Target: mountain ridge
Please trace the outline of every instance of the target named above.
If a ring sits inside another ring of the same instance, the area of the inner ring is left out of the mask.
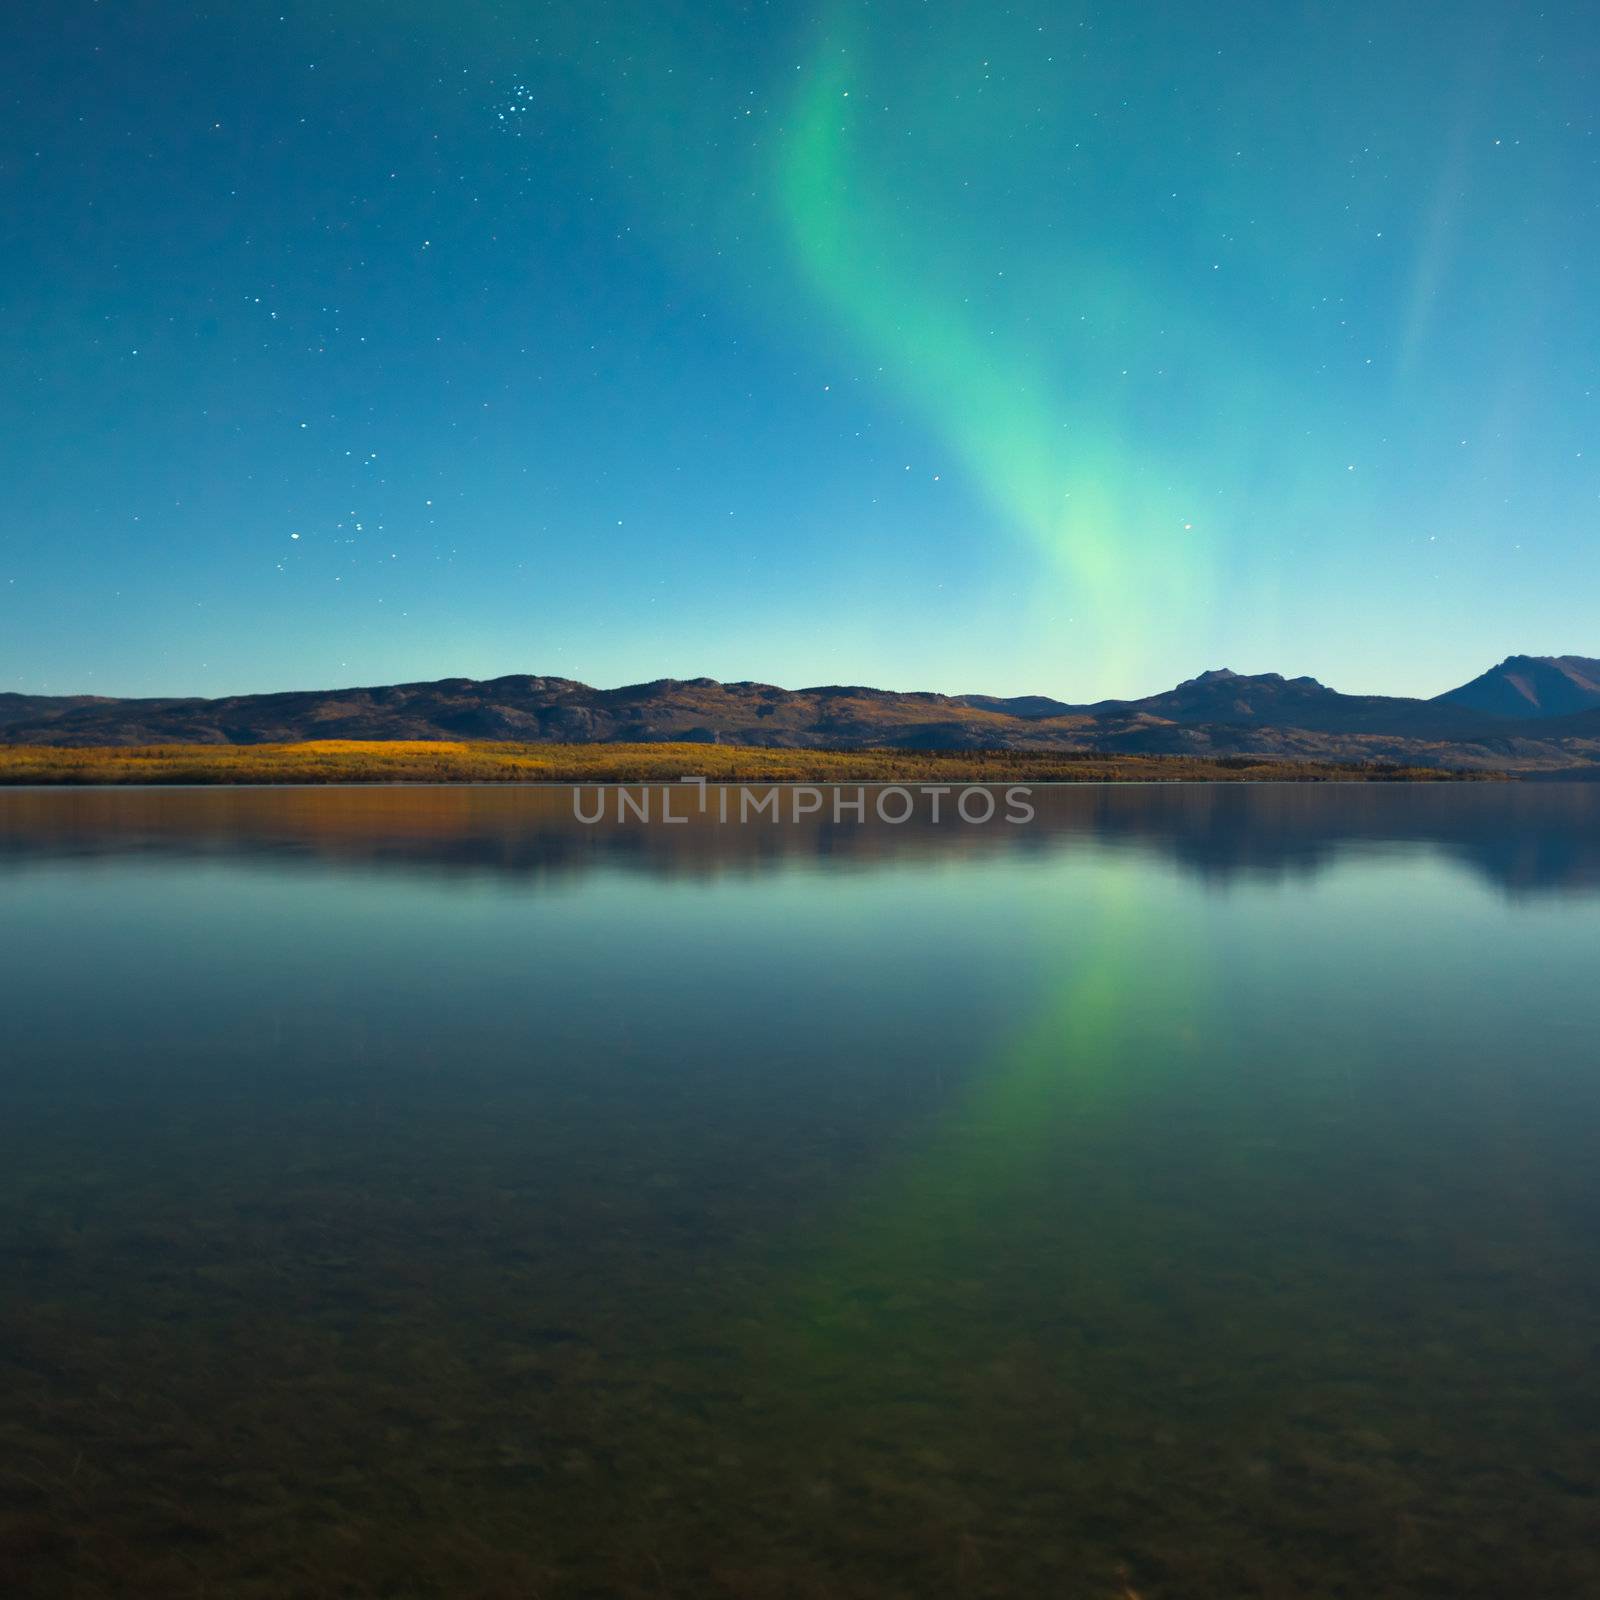
[[[805,748],[1092,750],[1133,754],[1243,755],[1556,770],[1600,764],[1600,687],[1587,705],[1583,657],[1514,657],[1470,684],[1432,699],[1343,694],[1310,677],[1209,669],[1169,690],[1136,699],[1075,704],[1046,696],[949,695],[831,683],[792,690],[754,680],[662,679],[605,689],[550,675],[511,674],[487,680],[463,678],[214,698],[0,695],[0,743],[68,746],[285,743],[316,739],[462,739],[573,743],[681,741]],[[1495,715],[1459,698],[1508,666],[1563,708],[1559,715]],[[1548,672],[1531,675],[1526,663],[1549,668],[1572,692],[1557,693]]]

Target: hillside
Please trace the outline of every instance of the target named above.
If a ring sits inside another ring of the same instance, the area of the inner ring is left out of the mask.
[[[1468,683],[1437,697],[1433,704],[1448,704],[1505,719],[1532,719],[1570,715],[1600,707],[1600,660],[1575,656],[1535,657],[1514,655]]]
[[[1143,699],[1076,705],[1042,696],[943,695],[835,685],[789,690],[763,683],[668,679],[603,690],[563,678],[523,675],[205,699],[125,699],[0,695],[0,744],[62,747],[285,744],[319,740],[402,741],[503,741],[564,744],[676,742],[799,750],[1005,751],[1364,762],[1481,769],[1574,770],[1600,763],[1600,716],[1500,717],[1454,700],[1341,694],[1311,678],[1238,674],[1220,668]]]

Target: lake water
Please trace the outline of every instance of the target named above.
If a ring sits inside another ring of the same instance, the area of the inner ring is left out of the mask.
[[[0,791],[0,1590],[56,1596],[841,1597],[1566,1597],[1600,1594],[1600,785],[1036,788],[1032,825],[579,825],[565,789]]]

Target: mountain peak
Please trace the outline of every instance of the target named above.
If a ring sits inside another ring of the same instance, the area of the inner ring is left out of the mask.
[[[1501,718],[1524,719],[1574,714],[1600,706],[1600,661],[1578,656],[1534,656],[1512,655],[1470,682],[1436,697],[1439,701],[1457,704]]]
[[[1267,672],[1252,674],[1241,674],[1227,668],[1206,670],[1197,676],[1178,685],[1178,689],[1223,684],[1256,685],[1290,685],[1330,692],[1315,678],[1308,676],[1286,679],[1283,674],[1276,672]]]

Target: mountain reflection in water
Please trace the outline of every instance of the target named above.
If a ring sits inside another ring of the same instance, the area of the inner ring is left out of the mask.
[[[1422,847],[1463,864],[1513,895],[1600,890],[1600,784],[1034,785],[1032,822],[972,824],[949,818],[933,825],[923,810],[900,826],[868,819],[728,822],[694,812],[684,791],[674,792],[674,805],[690,808],[686,826],[618,822],[611,807],[598,825],[576,824],[571,790],[563,786],[255,789],[0,790],[0,870],[51,857],[142,852],[260,857],[287,867],[297,858],[420,870],[482,870],[534,878],[606,868],[629,868],[664,875],[712,875],[823,860],[836,867],[945,855],[1046,852],[1088,844],[1144,850],[1220,886],[1241,878],[1311,875],[1352,854]]]

